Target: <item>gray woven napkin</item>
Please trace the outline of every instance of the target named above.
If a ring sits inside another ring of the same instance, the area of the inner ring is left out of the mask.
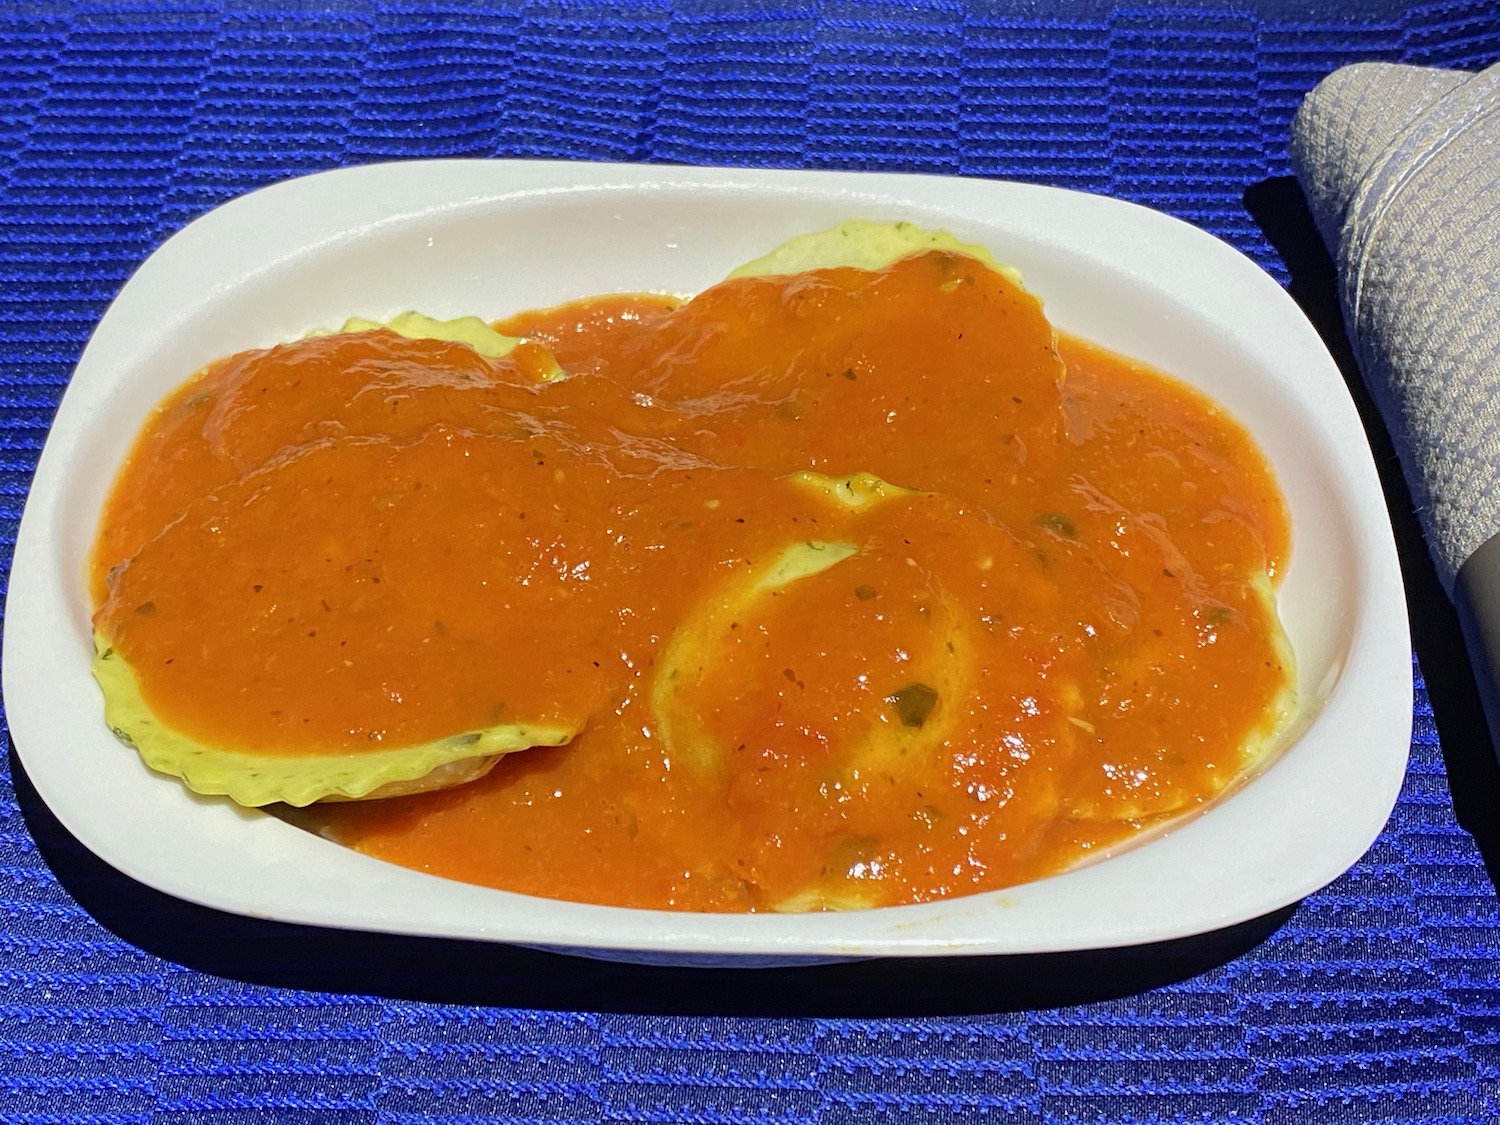
[[[1320,83],[1305,100],[1293,124],[1292,160],[1317,224],[1338,266],[1345,322],[1359,362],[1399,452],[1440,577],[1452,596],[1465,563],[1500,532],[1500,64],[1476,74],[1379,63],[1363,63],[1340,69]]]

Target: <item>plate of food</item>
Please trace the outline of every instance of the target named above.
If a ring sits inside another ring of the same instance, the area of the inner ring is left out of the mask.
[[[1028,953],[1127,945],[1197,934],[1272,912],[1337,878],[1376,838],[1403,779],[1411,722],[1410,649],[1392,535],[1368,446],[1338,370],[1293,301],[1252,261],[1191,225],[1122,201],[1040,186],[943,177],[503,161],[440,161],[357,167],[289,181],[229,202],[175,234],[131,277],[89,340],[43,450],[18,537],[5,618],[4,692],[16,748],[40,796],[77,839],[128,876],[193,903],[286,922],[528,945],[682,964],[780,964],[845,957]]]

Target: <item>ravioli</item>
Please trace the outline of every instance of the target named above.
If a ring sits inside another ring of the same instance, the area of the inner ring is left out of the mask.
[[[510,354],[522,341],[518,338],[503,335],[476,315],[442,320],[431,318],[412,309],[383,322],[357,317],[348,318],[339,330],[345,333],[372,331],[384,328],[410,339],[429,339],[444,340],[467,344],[482,356],[497,358]]]
[[[843,268],[877,271],[902,258],[930,251],[957,253],[976,260],[1019,286],[1022,282],[1021,274],[1013,266],[997,261],[986,247],[961,241],[947,231],[927,229],[906,221],[851,220],[830,229],[793,237],[763,256],[738,267],[728,274],[729,279],[797,274],[817,270]]]
[[[105,697],[105,719],[117,738],[136,749],[151,769],[180,778],[189,789],[204,795],[224,795],[241,805],[256,807],[279,802],[301,807],[322,800],[383,798],[448,787],[479,779],[505,754],[535,746],[555,746],[568,742],[577,732],[566,728],[512,724],[466,732],[416,746],[353,753],[287,756],[249,753],[204,743],[173,728],[156,716],[143,698],[137,676],[124,659],[98,641],[92,671]]]
[[[480,778],[505,754],[532,747],[563,745],[576,735],[578,727],[554,722],[513,722],[475,728],[406,746],[338,752],[268,752],[236,747],[196,737],[157,715],[144,696],[137,671],[109,638],[96,634],[93,672],[104,696],[106,721],[119,740],[135,748],[149,768],[180,779],[190,789],[204,795],[225,795],[239,804],[253,807],[279,803],[302,807],[318,801],[373,799],[451,787]],[[410,340],[449,341],[494,360],[511,354],[522,341],[502,335],[476,316],[443,321],[407,311],[383,323],[350,317],[340,333],[365,333],[384,329]]]
[[[1277,751],[1296,708],[1292,653],[1276,614],[1274,581],[1288,550],[1285,509],[1265,462],[1235,423],[1193,391],[1056,332],[1014,270],[945,232],[860,220],[791,240],[690,300],[622,294],[485,322],[435,322],[414,314],[223,361],[161,408],[113,498],[96,549],[97,669],[110,725],[153,768],[243,804],[313,804],[305,822],[330,838],[392,862],[513,891],[625,906],[699,910],[840,910],[925,901],[1043,877],[1136,838],[1153,825],[1207,804]]]

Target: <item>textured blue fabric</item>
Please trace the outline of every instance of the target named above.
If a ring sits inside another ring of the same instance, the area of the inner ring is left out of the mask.
[[[50,827],[11,759],[0,785],[0,1122],[821,1122],[1263,1123],[1270,1125],[1500,1121],[1500,909],[1478,845],[1456,818],[1486,822],[1473,788],[1500,795],[1485,747],[1460,746],[1474,727],[1462,666],[1442,657],[1456,642],[1419,546],[1409,550],[1422,664],[1410,774],[1391,823],[1363,862],[1234,956],[1083,1003],[1018,1002],[979,967],[955,970],[893,1013],[852,1019],[799,1007],[795,977],[746,985],[716,1010],[713,981],[576,971],[603,984],[595,1004],[551,958],[444,950],[468,976],[424,977],[421,943],[335,942],[216,921],[125,890]],[[1287,125],[1299,98],[1336,65],[1370,57],[1473,68],[1500,58],[1500,11],[1479,0],[1406,5],[1234,0],[1212,5],[921,1],[896,5],[804,0],[621,0],[617,3],[369,3],[91,4],[58,2],[9,3],[0,12],[0,558],[7,565],[27,484],[56,402],[93,323],[141,257],[187,221],[245,190],[292,175],[369,160],[439,156],[512,156],[934,171],[1018,178],[1109,193],[1167,210],[1228,239],[1305,298],[1320,286],[1314,234],[1267,217],[1296,211],[1285,189]],[[351,953],[388,969],[389,990],[347,971]],[[688,989],[656,1014],[657,988]],[[528,983],[552,975],[559,1004]],[[1104,980],[1119,968],[1087,963]]]

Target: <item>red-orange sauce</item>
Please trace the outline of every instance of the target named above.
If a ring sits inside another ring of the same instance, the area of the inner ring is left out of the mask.
[[[1055,339],[1035,299],[966,257],[930,252],[874,273],[846,270],[723,283],[690,302],[620,296],[519,316],[498,327],[537,342],[494,362],[461,345],[406,340],[384,331],[314,339],[220,361],[162,405],[121,476],[100,530],[93,574],[97,630],[130,660],[152,709],[178,728],[217,745],[276,754],[406,745],[513,720],[567,722],[582,730],[568,746],[513,753],[482,780],[437,794],[316,808],[326,834],[373,855],[445,876],[539,895],[611,904],[715,911],[895,904],[990,889],[1044,876],[1213,796],[1236,771],[1286,673],[1253,575],[1275,574],[1288,548],[1284,506],[1265,464],[1240,427],[1195,391],[1076,339]],[[846,560],[751,599],[743,591],[792,543],[857,547]],[[911,492],[856,510],[787,479],[804,470],[837,478],[865,472]],[[549,349],[571,377],[546,383],[538,346]]]

